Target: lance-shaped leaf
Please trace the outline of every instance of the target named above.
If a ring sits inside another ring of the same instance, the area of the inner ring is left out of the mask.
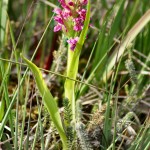
[[[32,63],[32,62],[27,59],[21,54],[21,56],[26,63],[27,65],[31,70],[36,81],[37,86],[41,96],[42,96],[42,101],[43,99],[44,103],[48,110],[51,118],[54,124],[57,129],[60,136],[63,144],[63,145],[64,150],[67,146],[67,142],[66,137],[64,130],[62,126],[61,118],[59,112],[59,108],[58,110],[57,104],[52,95],[47,87],[46,83],[45,82],[42,77],[42,75],[38,67]]]

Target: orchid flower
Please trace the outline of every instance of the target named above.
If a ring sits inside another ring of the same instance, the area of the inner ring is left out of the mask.
[[[75,49],[78,38],[73,36],[72,32],[73,33],[77,32],[78,34],[83,28],[83,27],[86,15],[86,10],[82,7],[87,4],[88,1],[86,0],[78,0],[75,2],[72,0],[67,1],[63,0],[58,0],[61,5],[62,9],[59,8],[55,8],[53,12],[57,13],[56,14],[56,17],[55,15],[54,19],[57,23],[55,27],[54,28],[54,32],[57,32],[61,30],[65,33],[64,34],[70,39],[67,41],[70,45],[70,49],[73,50]]]

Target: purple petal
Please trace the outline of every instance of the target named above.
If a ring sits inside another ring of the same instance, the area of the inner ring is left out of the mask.
[[[82,26],[80,25],[75,25],[73,29],[76,31],[81,31],[82,30]]]
[[[82,9],[78,11],[78,15],[79,14],[81,19],[84,21],[86,16],[86,10],[84,9]]]
[[[78,37],[74,37],[76,38],[73,38],[66,41],[70,44],[70,49],[73,50],[75,49],[77,42],[79,38]]]
[[[62,16],[65,20],[69,17],[71,16],[71,11],[66,9],[64,9],[63,13],[62,11]]]
[[[68,1],[69,6],[74,6],[74,4],[71,0],[69,3]]]
[[[61,24],[63,24],[63,20],[61,16],[58,15],[54,17],[54,20]]]
[[[63,12],[62,11],[60,8],[56,8],[52,11],[58,15],[59,15]]]
[[[54,32],[58,32],[58,31],[62,30],[62,26],[59,24],[57,24],[54,28]]]

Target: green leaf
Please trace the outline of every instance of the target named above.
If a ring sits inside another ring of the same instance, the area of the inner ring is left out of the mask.
[[[0,121],[2,121],[4,114],[5,104],[5,100],[3,98],[1,102],[0,100]]]
[[[0,47],[4,45],[4,41],[6,33],[5,35],[5,32],[6,25],[7,19],[7,12],[8,0],[2,0],[0,3]]]
[[[50,114],[52,120],[57,129],[60,136],[62,140],[64,149],[66,146],[67,148],[66,136],[64,132],[64,128],[63,130],[61,119],[57,105],[57,104],[52,95],[47,87],[46,83],[45,82],[42,77],[42,75],[40,71],[37,66],[32,63],[32,62],[27,59],[21,54],[21,56],[31,70],[33,74],[36,81],[37,86],[40,93],[40,95],[41,95],[45,105],[47,108]]]
[[[120,0],[122,1],[119,1],[117,5],[115,7],[113,11],[117,11],[115,15],[116,15],[111,27],[109,35],[109,43],[111,46],[114,37],[117,32],[118,32],[119,28],[122,18],[124,10],[124,8],[125,0]]]

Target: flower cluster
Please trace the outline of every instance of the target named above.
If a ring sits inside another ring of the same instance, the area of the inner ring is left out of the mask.
[[[57,23],[57,24],[54,28],[54,32],[56,32],[62,30],[63,30],[64,34],[66,34],[70,39],[67,41],[70,45],[70,49],[73,50],[74,50],[75,47],[78,39],[78,37],[74,37],[74,33],[76,32],[80,32],[82,30],[84,22],[86,15],[86,11],[83,7],[87,4],[88,0],[58,0],[61,5],[63,9],[57,8],[54,9],[55,14],[56,12],[56,17],[55,15],[54,19]]]

